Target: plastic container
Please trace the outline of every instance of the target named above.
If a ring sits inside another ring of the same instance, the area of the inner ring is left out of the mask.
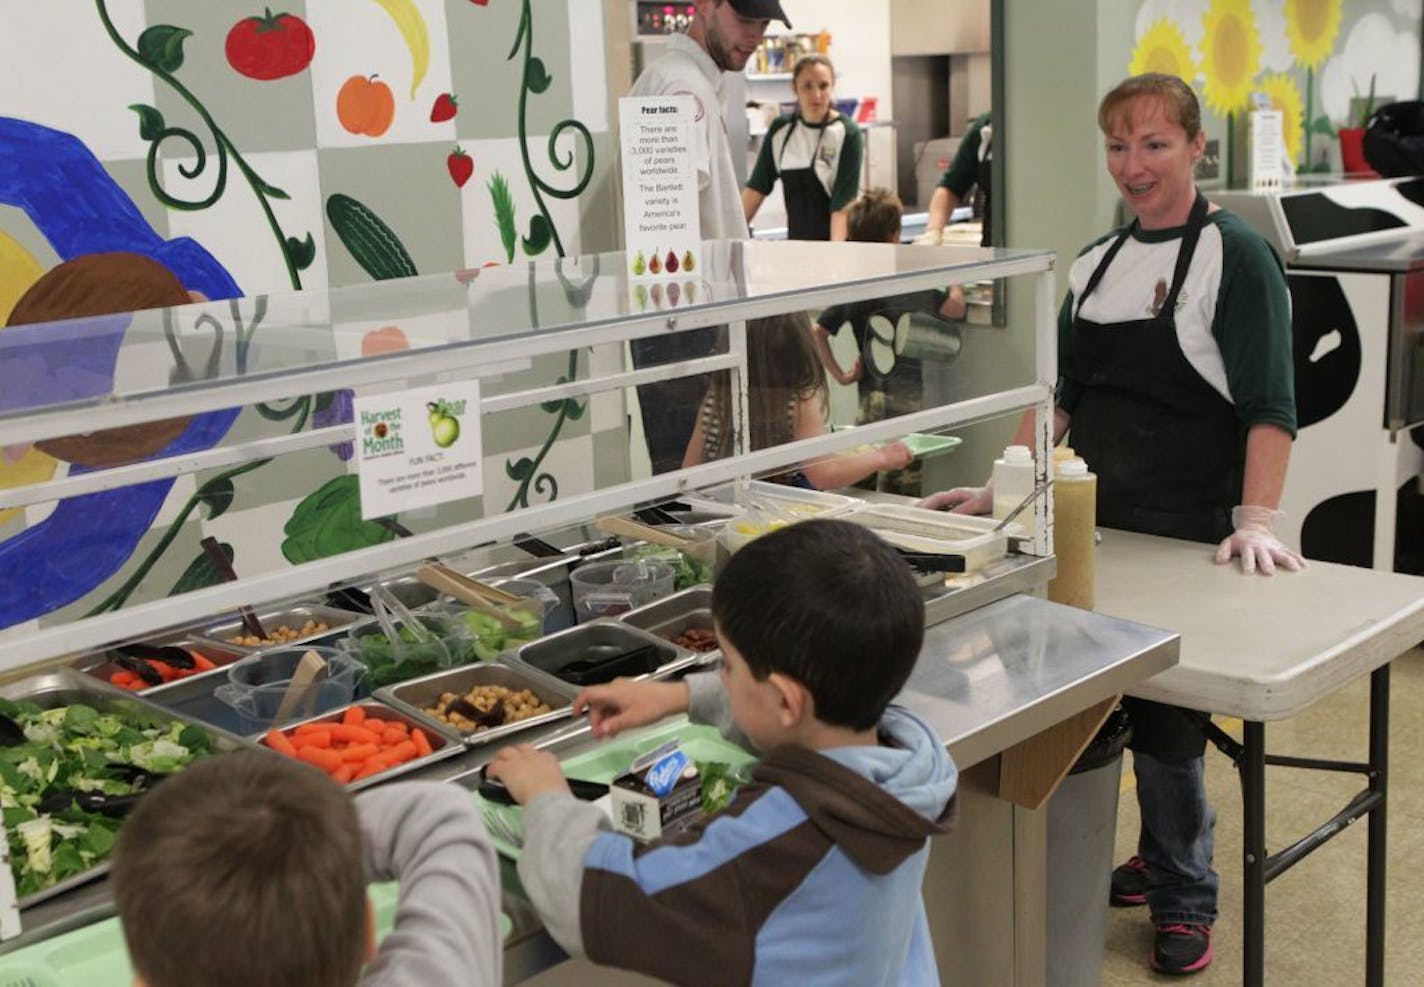
[[[275,718],[296,666],[308,651],[317,653],[327,664],[326,677],[312,686],[306,699],[284,722],[320,715],[350,703],[365,672],[364,667],[346,651],[334,648],[297,646],[288,648],[275,648],[248,656],[228,667],[228,682],[214,690],[215,697],[236,712],[243,733],[257,733],[279,725]]]
[[[654,561],[637,560],[630,562],[603,562],[583,564],[571,572],[572,595],[576,619],[580,623],[601,617],[614,616],[673,593],[674,569],[667,564]]]
[[[1122,753],[1131,736],[1131,725],[1121,707],[1111,714],[1047,804],[1047,983],[1060,987],[1095,987],[1100,981],[1103,953],[1107,935],[1110,878],[1113,862]]]
[[[674,591],[681,591],[696,585],[711,583],[714,574],[717,531],[710,528],[682,525],[662,525],[658,530],[687,539],[691,543],[684,549],[630,539],[624,539],[622,550],[624,559],[633,560],[641,558],[665,563],[674,569]]]
[[[420,641],[403,623],[395,626],[395,638],[376,621],[353,628],[339,646],[367,669],[363,685],[366,695],[377,688],[475,660],[477,656],[474,645],[476,634],[455,608],[437,604],[412,615],[431,636]]]
[[[1035,466],[1031,451],[1027,446],[1011,445],[1005,449],[1004,455],[994,463],[992,478],[993,498],[992,515],[997,520],[1004,519],[1035,490]],[[1036,526],[1034,512],[1030,509],[1020,514],[1017,519],[1023,530],[1025,539],[1033,537]]]
[[[457,601],[449,605],[449,612],[458,615],[467,625],[475,658],[484,661],[491,661],[504,651],[537,639],[544,635],[546,616],[559,605],[559,598],[553,591],[535,579],[510,579],[492,580],[489,584],[523,598],[518,602],[497,609],[520,624],[518,628],[507,627],[491,614],[470,608],[462,609],[463,604]]]
[[[1054,489],[1054,550],[1057,561],[1057,574],[1047,585],[1048,598],[1052,601],[1091,610],[1095,604],[1095,582],[1096,476],[1088,470],[1085,461],[1076,457],[1065,460],[1058,465]]]

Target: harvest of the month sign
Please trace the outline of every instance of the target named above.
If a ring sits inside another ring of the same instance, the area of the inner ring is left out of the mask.
[[[368,519],[480,495],[483,491],[479,380],[465,380],[354,399],[354,409],[357,432],[355,443],[362,517]]]

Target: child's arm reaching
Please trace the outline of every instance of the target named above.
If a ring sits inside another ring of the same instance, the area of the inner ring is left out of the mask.
[[[858,381],[862,373],[861,359],[857,357],[849,371],[843,370],[830,348],[829,340],[831,335],[830,331],[818,323],[812,326],[812,337],[813,347],[825,371],[840,384],[849,385]]]
[[[469,793],[457,786],[429,781],[386,785],[358,796],[356,802],[364,837],[366,874],[371,881],[399,880],[400,885],[395,924],[359,983],[364,987],[380,985],[454,983],[496,987],[502,983],[503,939],[500,928],[502,894],[496,855],[478,809]]]

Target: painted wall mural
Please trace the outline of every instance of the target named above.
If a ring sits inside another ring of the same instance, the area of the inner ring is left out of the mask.
[[[1341,171],[1340,130],[1362,127],[1369,108],[1396,99],[1415,99],[1419,90],[1421,0],[1145,0],[1137,10],[1135,46],[1128,62],[1128,72],[1161,71],[1192,81],[1202,99],[1208,136],[1223,139],[1224,177],[1232,163],[1232,147],[1245,133],[1244,116],[1258,92],[1284,114],[1286,152],[1297,171]]]
[[[579,196],[609,163],[600,5],[569,1],[459,0],[291,0],[279,9],[166,0],[51,0],[6,6],[0,38],[0,327],[31,285],[73,259],[121,251],[157,261],[208,303],[184,329],[234,333],[242,348],[267,331],[265,292],[317,289],[579,252]],[[264,469],[268,460],[0,512],[0,637],[23,633],[28,621],[67,619],[213,583],[220,577],[198,542],[212,534],[241,573],[305,561],[399,536],[403,522],[362,523],[346,442]],[[498,432],[489,437],[490,497],[515,508],[591,484],[592,430],[582,402],[560,401],[528,412],[544,424],[523,423],[502,449]],[[35,388],[62,382],[77,395],[108,392],[127,318],[117,317],[81,344],[51,337],[26,342],[27,359],[0,360],[0,408],[24,406]],[[350,391],[191,417],[139,458],[166,456],[276,432],[324,427],[351,418]],[[0,490],[92,468],[40,444],[0,446]],[[363,355],[406,347],[405,330],[390,324],[363,333]],[[578,370],[573,354],[546,378],[568,379]],[[177,374],[185,357],[169,335]]]

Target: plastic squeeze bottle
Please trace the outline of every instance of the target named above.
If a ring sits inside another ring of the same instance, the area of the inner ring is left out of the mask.
[[[1012,445],[1006,448],[1002,458],[995,461],[992,476],[993,497],[992,512],[995,519],[1002,519],[1014,510],[1035,488],[1035,468],[1030,448],[1022,445]],[[1024,529],[1025,537],[1032,537],[1035,527],[1035,512],[1029,507],[1014,520]]]
[[[1069,458],[1058,464],[1054,487],[1054,548],[1057,561],[1057,575],[1048,583],[1048,598],[1052,601],[1091,610],[1095,604],[1095,573],[1096,477],[1081,458]]]

